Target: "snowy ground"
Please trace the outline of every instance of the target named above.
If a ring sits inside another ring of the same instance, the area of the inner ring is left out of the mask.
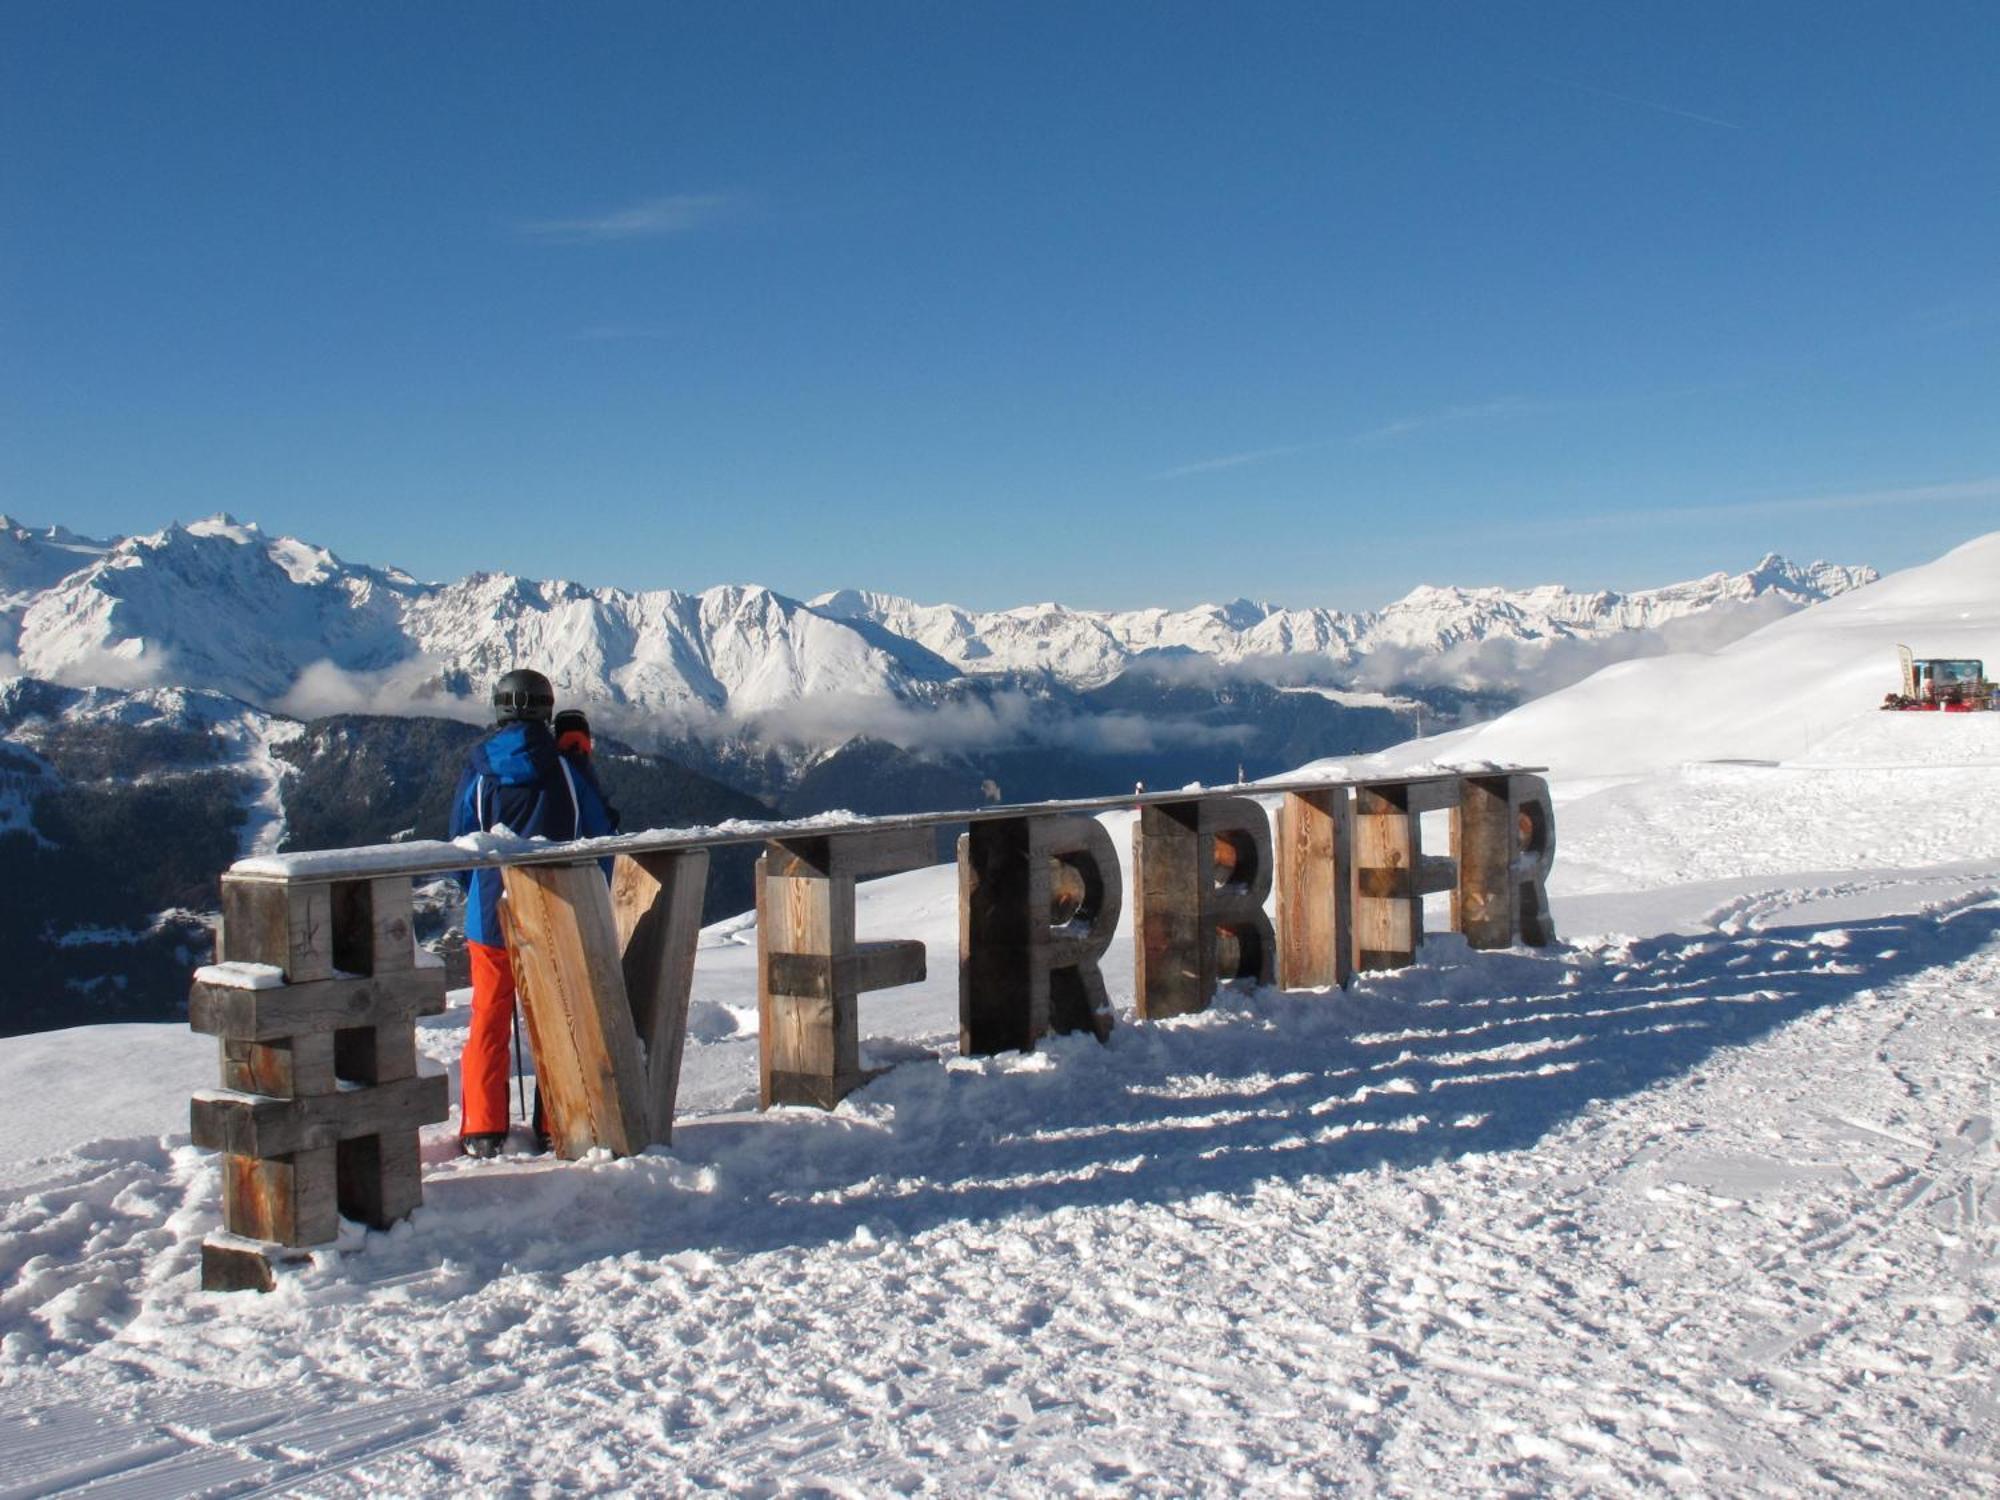
[[[951,876],[922,871],[865,888],[863,934],[928,940],[930,981],[863,999],[863,1030],[893,1070],[834,1112],[755,1113],[751,932],[715,928],[702,948],[682,1120],[671,1152],[581,1163],[455,1160],[446,1128],[427,1138],[427,1204],[413,1224],[351,1241],[267,1298],[195,1290],[199,1238],[218,1221],[216,1160],[186,1145],[183,1096],[212,1082],[211,1046],[167,1028],[103,1028],[0,1043],[0,1115],[23,1150],[0,1195],[0,1496],[94,1485],[129,1494],[719,1489],[733,1493],[1311,1493],[1338,1486],[1406,1493],[1992,1493],[2000,1489],[2000,1213],[1993,1120],[2000,996],[2000,717],[1829,716],[1791,761],[1685,761],[1558,776],[1557,948],[1477,955],[1439,938],[1422,968],[1366,978],[1347,994],[1229,994],[1208,1014],[989,1061],[956,1058]],[[426,1028],[426,1052],[448,1065],[463,1034],[462,1009]],[[1108,977],[1129,1007],[1129,956]]]

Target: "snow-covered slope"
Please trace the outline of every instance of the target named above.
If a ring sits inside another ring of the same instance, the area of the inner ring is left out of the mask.
[[[1289,658],[1351,668],[1378,652],[1402,665],[1481,643],[1509,643],[1527,651],[1648,632],[1688,618],[1736,619],[1740,609],[1789,610],[1868,581],[1871,571],[1818,564],[1804,570],[1770,557],[1753,570],[1635,594],[1424,588],[1372,615],[1237,602],[1182,610],[1082,611],[1051,604],[980,613],[847,590],[804,603],[756,586],[638,592],[480,573],[450,584],[424,584],[397,570],[351,565],[322,548],[221,517],[108,543],[0,526],[0,651],[18,657],[19,670],[74,685],[199,687],[305,713],[358,706],[451,708],[500,671],[525,660],[545,664],[566,698],[656,716],[757,715],[820,697],[923,700],[937,684],[968,674],[1048,674],[1073,687],[1101,686],[1145,656],[1192,657],[1230,664]]]
[[[1979,1494],[2000,1480],[1994,1325],[2000,1318],[2000,1180],[1991,1078],[2000,1062],[2000,817],[2000,717],[1876,714],[1879,631],[1928,651],[1977,653],[2000,613],[1978,593],[1997,561],[1992,540],[1787,622],[1775,657],[1763,643],[1614,674],[1555,711],[1490,728],[1509,754],[1558,764],[1557,947],[1477,955],[1435,938],[1421,968],[1363,976],[1349,993],[1227,994],[1206,1014],[1150,1025],[1132,1017],[1129,923],[1106,969],[1121,1023],[1110,1044],[1060,1038],[1030,1056],[956,1055],[956,878],[947,866],[864,885],[859,936],[926,941],[929,978],[862,999],[864,1049],[889,1071],[833,1111],[756,1112],[755,930],[745,917],[703,933],[675,1145],[627,1161],[459,1160],[446,1125],[425,1135],[425,1209],[389,1235],[357,1230],[266,1299],[196,1291],[200,1237],[217,1224],[221,1165],[186,1143],[184,1094],[214,1084],[214,1049],[174,1027],[0,1040],[0,1128],[19,1148],[0,1174],[0,1448],[10,1486],[32,1494],[109,1484],[144,1493],[525,1491],[795,1493]],[[1805,754],[1737,761],[1743,661],[1807,660],[1833,683],[1771,685],[1775,709],[1821,700],[1830,713]],[[430,1066],[450,1071],[467,1025],[464,995],[420,1032]]]
[[[1908,644],[1922,657],[1978,657],[2000,671],[2000,532],[1970,541],[1940,559],[1779,620],[1712,653],[1677,653],[1617,664],[1493,721],[1390,753],[1375,763],[1396,766],[1427,760],[1481,759],[1542,762],[1564,776],[1627,774],[1697,760],[1810,758],[1820,748],[1847,758],[1900,731],[1897,724],[1874,726],[1883,696],[1900,684],[1897,645]],[[1916,743],[1954,732],[1926,714],[1900,726],[1903,738]],[[2000,715],[1977,721],[2000,733]]]
[[[61,527],[29,528],[0,513],[0,653],[11,654],[15,648],[21,616],[37,596],[101,556],[112,545],[76,535]]]

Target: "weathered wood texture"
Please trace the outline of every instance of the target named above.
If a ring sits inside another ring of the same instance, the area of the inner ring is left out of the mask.
[[[650,1142],[670,1143],[687,1026],[694,963],[709,862],[708,850],[618,857],[613,870],[612,902],[622,960],[622,972],[645,1065],[645,1098]]]
[[[1261,806],[1246,797],[1206,797],[1144,806],[1134,826],[1133,862],[1138,905],[1134,915],[1136,1009],[1142,1017],[1153,1019],[1198,1012],[1209,1007],[1218,984],[1243,977],[1268,985],[1275,975],[1275,935],[1264,905],[1272,889],[1273,865],[1270,824]],[[1224,952],[1233,952],[1235,961],[1224,967]]]
[[[757,863],[760,1041],[760,1100],[764,1108],[793,1103],[830,1109],[865,1080],[859,1057],[859,993],[923,979],[924,945],[902,940],[858,946],[855,937],[855,882],[859,878],[924,867],[935,859],[935,836],[930,829],[898,829],[812,836],[772,842]]]
[[[252,1240],[225,1232],[207,1237],[202,1244],[201,1269],[201,1286],[206,1291],[273,1291],[276,1287],[276,1269],[280,1266],[304,1265],[310,1261],[310,1255],[273,1242]]]
[[[1113,938],[1122,906],[1122,879],[1112,838],[1095,818],[1036,817],[976,823],[958,842],[960,945],[959,986],[962,1054],[973,1055],[1031,1049],[1043,1035],[1088,1030],[1104,1040],[1114,1022],[1099,963]]]
[[[260,963],[281,968],[286,983],[275,988],[247,989],[197,979],[190,997],[191,1025],[220,1039],[222,1090],[198,1096],[190,1109],[195,1143],[224,1151],[224,1238],[203,1248],[203,1285],[212,1289],[270,1288],[282,1250],[332,1241],[342,1215],[385,1229],[422,1201],[418,1130],[448,1113],[446,1079],[417,1074],[414,1019],[444,1009],[444,971],[417,965],[408,879],[389,877],[288,887],[225,881],[218,957],[226,963]]]
[[[1468,776],[1464,781],[1460,805],[1453,819],[1453,849],[1458,862],[1458,881],[1453,900],[1453,923],[1473,949],[1496,949],[1511,946],[1518,930],[1518,885],[1512,871],[1516,842],[1516,822],[1509,778]]]
[[[1363,783],[1355,789],[1354,964],[1360,970],[1403,968],[1415,962],[1424,934],[1423,896],[1454,889],[1459,880],[1453,859],[1423,854],[1422,814],[1450,809],[1455,815],[1459,802],[1459,777],[1411,781]]]
[[[437,1013],[438,983],[428,970],[414,970],[378,976],[348,975],[259,991],[196,980],[190,990],[190,1025],[194,1031],[250,1042],[267,1042],[375,1025],[396,1017]]]
[[[595,864],[511,867],[503,871],[510,959],[536,1062],[536,1075],[554,1151],[573,1160],[598,1147],[626,1156],[643,1150],[651,1142],[647,1082],[627,991],[611,894],[602,870]]]
[[[1279,809],[1276,834],[1279,944],[1278,982],[1287,989],[1348,985],[1353,973],[1352,919],[1354,872],[1353,846],[1354,816],[1350,791],[1345,785],[1288,793]]]
[[[1540,777],[1502,774],[1466,776],[1463,785],[1463,799],[1453,823],[1453,841],[1460,868],[1453,906],[1455,924],[1473,948],[1503,948],[1519,942],[1540,946],[1554,941],[1545,884],[1554,853],[1554,823],[1546,784]]]
[[[189,1000],[193,1028],[219,1037],[223,1090],[199,1097],[191,1111],[197,1139],[224,1151],[224,1235],[203,1250],[205,1286],[271,1286],[276,1263],[335,1236],[341,1213],[385,1227],[422,1201],[416,1130],[446,1115],[443,1082],[417,1073],[414,1019],[443,1010],[443,971],[420,964],[413,939],[408,875],[449,852],[386,868],[250,863],[224,880],[219,959],[279,967],[285,983],[263,990],[198,979]],[[1453,923],[1477,947],[1554,941],[1545,883],[1556,850],[1552,802],[1539,775],[1501,771],[1348,784],[1298,781],[1259,788],[1282,795],[1276,857],[1262,806],[1240,795],[1139,795],[1134,854],[1137,1009],[1145,1017],[1203,1010],[1218,984],[1239,977],[1304,986],[1345,984],[1355,969],[1408,965],[1422,942],[1424,896],[1451,890]],[[664,835],[640,852],[620,851],[613,893],[597,867],[540,850],[504,860],[516,967],[558,1150],[635,1150],[670,1137],[709,844],[740,839]],[[1049,1031],[1108,1031],[1112,1018],[1099,967],[1123,904],[1118,865],[1103,828],[1080,812],[1125,799],[976,812],[959,847],[961,1045],[968,1054],[1032,1046]],[[762,1103],[833,1104],[860,1083],[858,994],[924,977],[922,944],[855,942],[854,882],[931,863],[940,814],[837,830],[797,828],[769,841],[758,875]],[[1451,811],[1453,856],[1425,855],[1421,818]],[[1283,944],[1263,908],[1277,870]]]
[[[273,890],[256,884],[226,879],[222,889],[222,911],[217,950],[219,960],[268,964],[283,969],[288,983],[295,984],[333,976],[333,945],[332,888],[330,884],[290,885]]]

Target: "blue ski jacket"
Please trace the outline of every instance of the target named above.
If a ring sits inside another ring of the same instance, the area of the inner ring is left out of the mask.
[[[541,837],[556,841],[604,835],[615,830],[594,775],[579,771],[562,756],[548,727],[535,721],[505,724],[472,748],[455,797],[450,825],[450,837],[503,828],[522,837]],[[497,946],[505,943],[498,907],[503,883],[497,868],[459,872],[458,880],[467,891],[466,934],[468,941]]]

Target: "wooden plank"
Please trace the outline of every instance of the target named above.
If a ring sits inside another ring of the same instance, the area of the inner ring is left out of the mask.
[[[216,952],[221,961],[263,963],[284,969],[288,983],[301,983],[334,975],[331,887],[323,882],[272,887],[225,876],[222,889],[222,919]]]
[[[758,962],[760,1023],[760,1095],[764,1106],[802,1102],[826,1107],[865,1081],[859,1058],[859,994],[863,987],[876,988],[922,976],[906,944],[879,946],[870,956],[856,960],[854,897],[857,877],[926,866],[935,858],[934,836],[928,831],[891,827],[769,845],[758,865]],[[792,963],[793,957],[827,963]]]
[[[1351,936],[1347,933],[1352,815],[1344,787],[1286,794],[1277,814],[1274,843],[1278,877],[1278,983],[1288,989],[1345,984],[1351,964]]]
[[[251,1240],[226,1233],[205,1239],[202,1244],[201,1273],[201,1290],[224,1292],[246,1291],[269,1292],[275,1290],[277,1269],[287,1266],[301,1267],[310,1264],[310,1256],[300,1253],[287,1253],[276,1243]]]
[[[1198,1012],[1208,1007],[1213,989],[1213,970],[1204,974],[1202,920],[1205,889],[1213,886],[1213,846],[1199,835],[1199,804],[1184,802],[1143,807],[1134,825],[1132,859],[1138,908],[1134,914],[1135,958],[1135,1008],[1143,1019],[1157,1019]]]
[[[331,1094],[337,1089],[334,1035],[324,1033],[257,1043],[226,1039],[221,1044],[223,1088],[287,1098]]]
[[[1453,849],[1458,861],[1459,877],[1453,899],[1453,924],[1473,949],[1498,949],[1512,946],[1518,929],[1518,881],[1513,872],[1516,837],[1516,816],[1508,777],[1467,776],[1464,781],[1461,804],[1453,820]]]
[[[419,841],[354,849],[249,857],[232,866],[228,879],[245,883],[286,885],[392,875],[422,878],[474,868],[573,863],[625,854],[656,853],[827,836],[829,830],[821,821],[798,821],[661,831],[635,836],[582,840],[518,850],[471,853],[457,846],[437,841]],[[1189,792],[1132,793],[1030,804],[998,805],[854,821],[851,831],[880,832],[1029,816],[1067,817],[1188,800]],[[1316,776],[1281,778],[1196,795],[1266,797],[1348,783]],[[1413,785],[1451,780],[1435,774],[1372,783]],[[1507,772],[1530,773],[1543,767],[1504,767]]]
[[[919,940],[888,940],[856,944],[850,953],[836,955],[771,952],[766,959],[769,988],[775,992],[815,999],[830,999],[837,993],[858,994],[922,981],[926,976],[926,946]]]
[[[706,849],[677,853],[618,857],[613,870],[612,903],[635,1030],[645,1057],[648,1137],[655,1144],[670,1144],[685,1042],[694,963],[710,858]]]
[[[976,824],[957,840],[960,1050],[966,1056],[1030,1049],[1047,1027],[1046,993],[1037,996],[1028,850],[1028,819]]]
[[[227,1153],[223,1162],[224,1225],[233,1234],[293,1246],[320,1244],[335,1239],[338,1229],[335,1148],[327,1146],[272,1159]]]
[[[1413,963],[1423,937],[1421,899],[1366,895],[1372,871],[1406,872],[1412,868],[1420,851],[1419,815],[1407,807],[1408,787],[1392,783],[1373,783],[1357,788],[1354,843],[1356,874],[1354,933],[1357,969],[1401,968]]]
[[[1455,890],[1458,884],[1458,866],[1454,857],[1419,854],[1414,868],[1402,866],[1357,868],[1356,889],[1360,896],[1412,900],[1428,895]]]
[[[773,874],[788,877],[814,875],[826,878],[857,879],[927,867],[936,862],[936,831],[930,826],[898,826],[773,840]]]
[[[858,1008],[852,995],[802,996],[773,988],[769,959],[776,952],[830,955],[854,945],[853,879],[769,874],[770,854],[759,863],[759,993],[764,1032],[761,1043],[764,1107],[785,1103],[820,1103],[832,1088],[836,1099],[860,1082]],[[817,1079],[820,1084],[807,1091],[779,1089],[778,1077]]]
[[[1399,784],[1404,787],[1404,803],[1413,814],[1453,810],[1460,804],[1460,778],[1451,776],[1413,779]]]
[[[1122,883],[1114,846],[1101,823],[1089,818],[1039,818],[979,823],[959,839],[961,1052],[968,1056],[1032,1049],[1045,1034],[1087,1030],[1105,1039],[1114,1021],[1101,973],[1101,958],[1113,939],[1122,903]]]
[[[778,1009],[768,983],[768,976],[761,962],[758,967],[759,1051],[759,1088],[760,1108],[770,1108],[773,1103],[774,1059],[779,1049],[776,1034]],[[755,867],[754,892],[754,907],[760,947],[782,898],[775,883],[778,878],[769,874],[770,856],[768,852],[759,858]]]
[[[598,1147],[626,1156],[643,1150],[650,1140],[645,1074],[625,986],[617,930],[604,873],[595,864],[508,868],[504,871],[510,956],[537,1063],[537,1074],[553,1147],[570,1160]]]
[[[190,989],[189,1024],[194,1031],[241,1041],[266,1042],[442,1013],[447,1000],[444,970],[426,968],[385,975],[326,979],[259,990],[195,981]]]
[[[417,1130],[421,1125],[444,1120],[449,1115],[449,1085],[443,1075],[419,1075],[375,1086],[301,1099],[277,1099],[259,1095],[216,1092],[194,1096],[190,1109],[191,1133],[195,1145],[245,1156],[274,1158],[325,1147],[363,1136]]]

